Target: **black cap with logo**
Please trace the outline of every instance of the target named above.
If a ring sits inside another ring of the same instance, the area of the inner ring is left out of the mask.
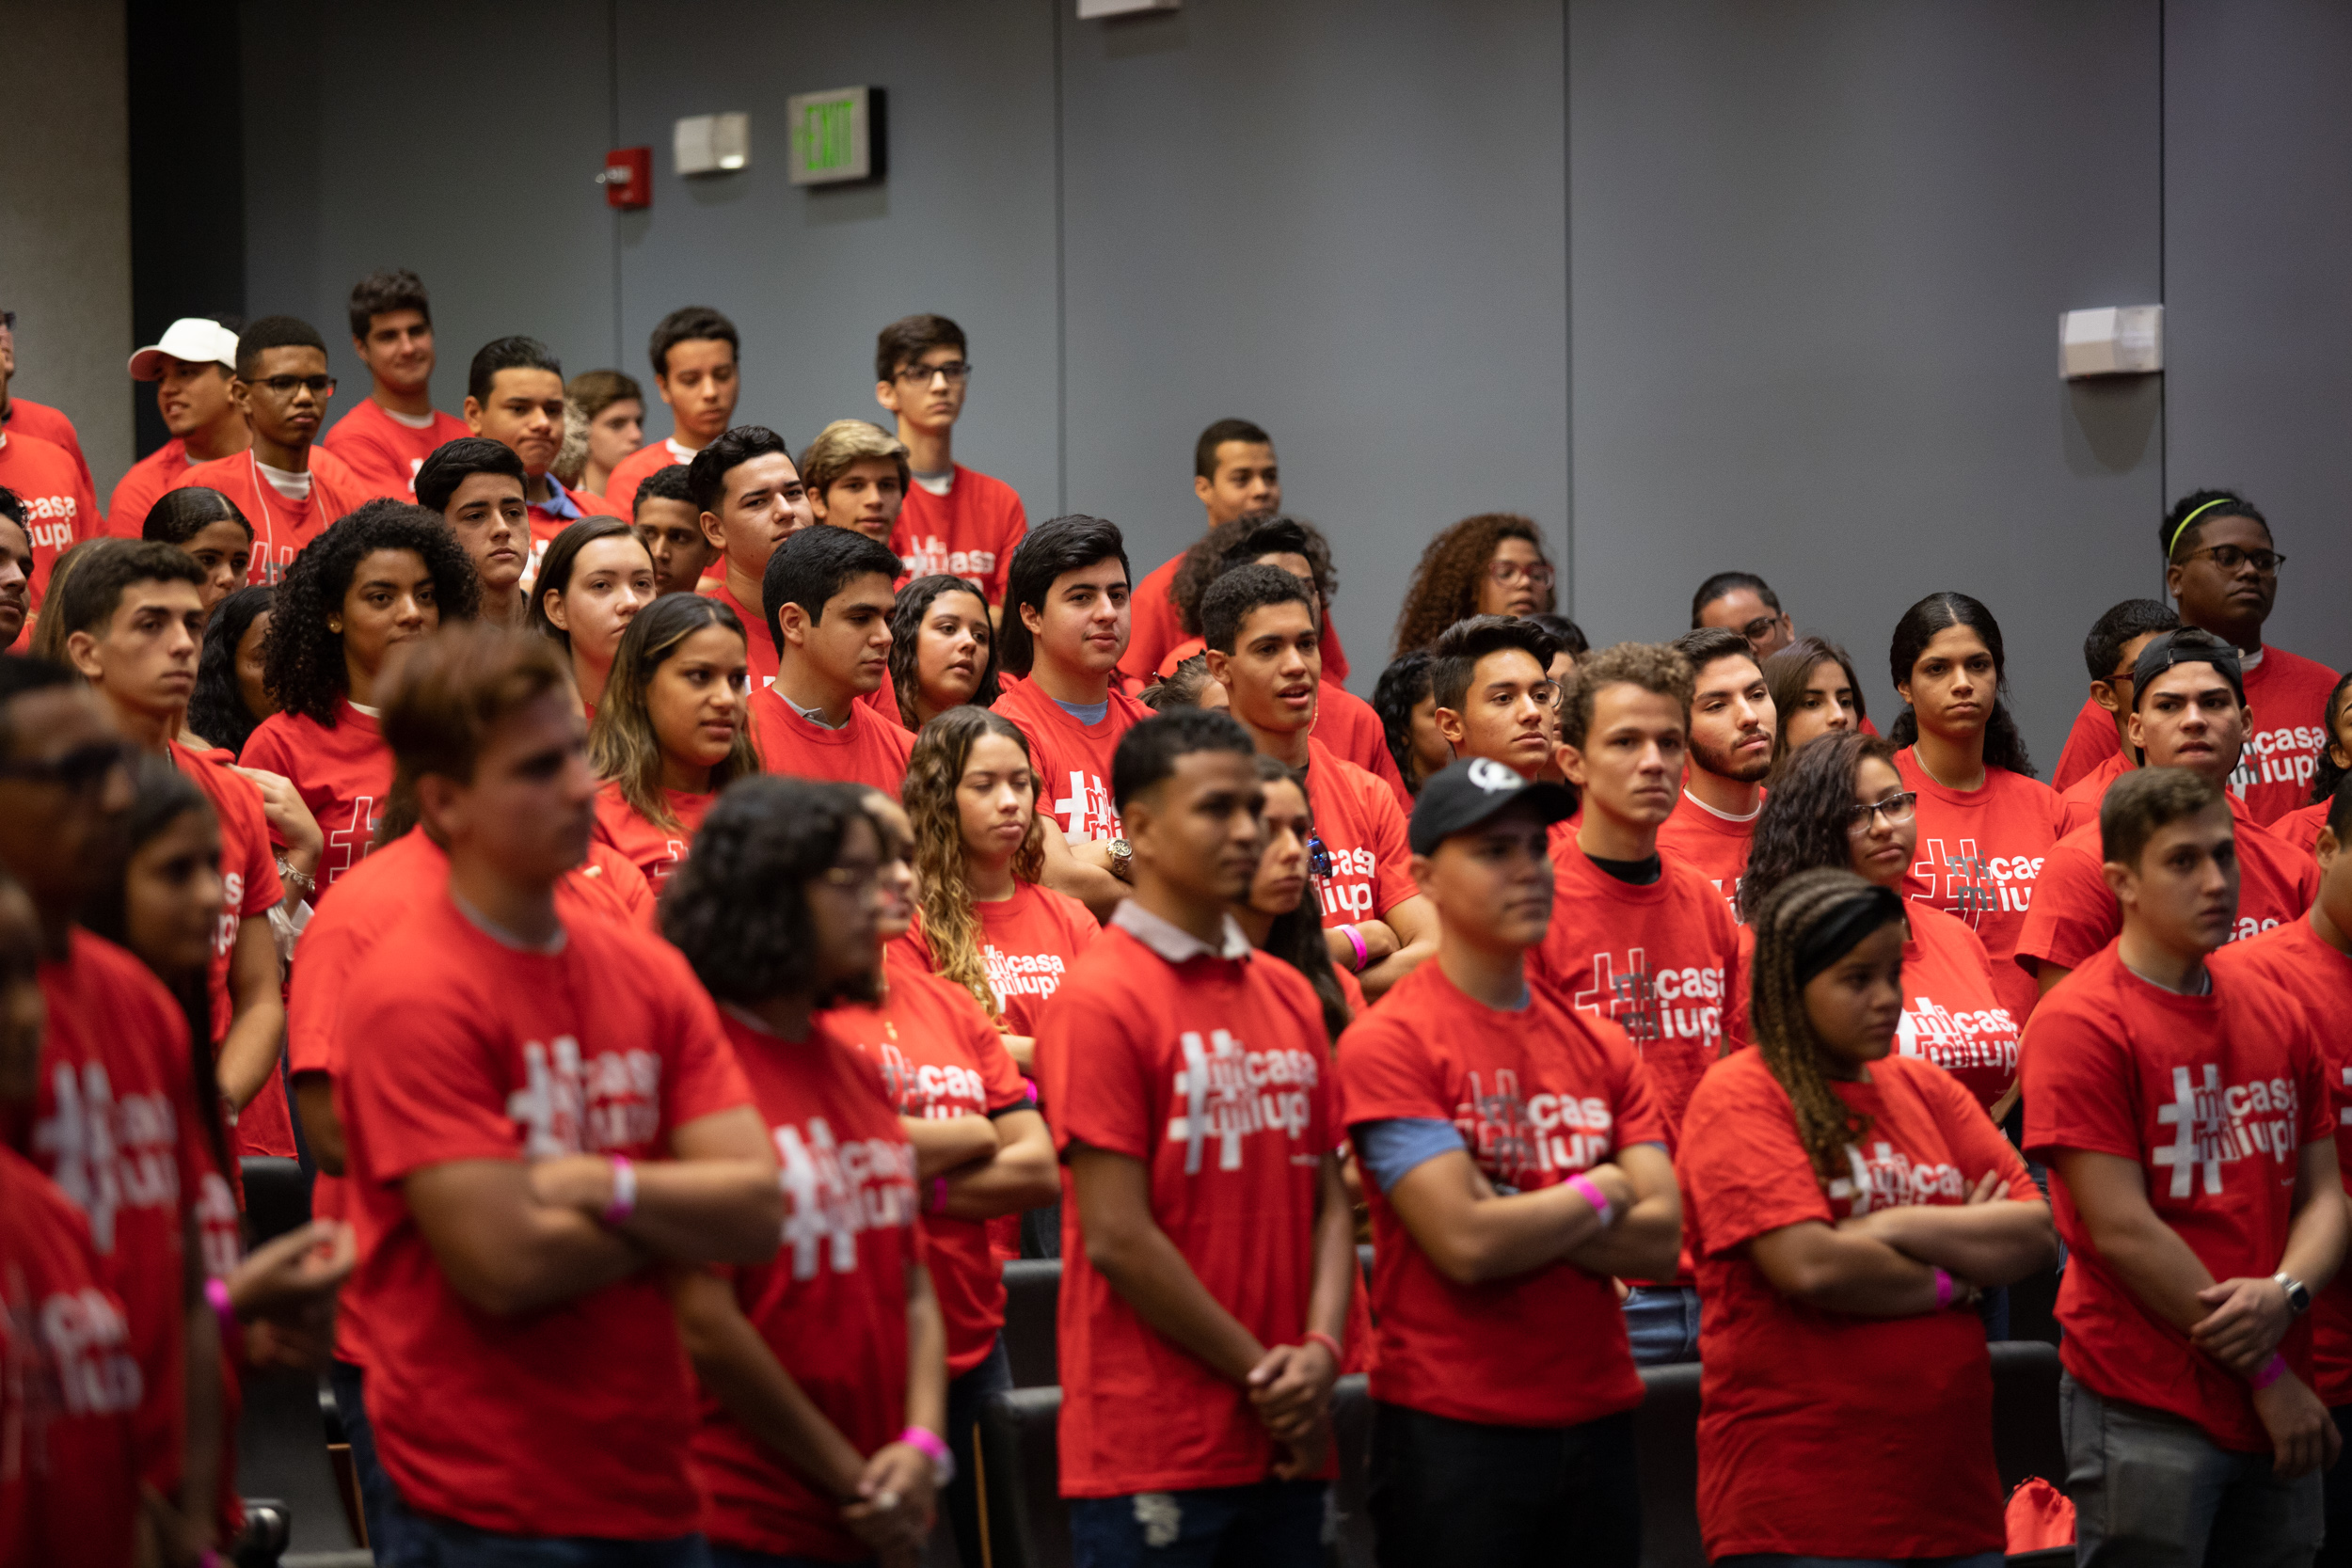
[[[1514,768],[1489,758],[1470,758],[1452,764],[1425,783],[1413,809],[1407,837],[1415,854],[1431,854],[1444,839],[1474,828],[1514,803],[1531,806],[1548,825],[1573,816],[1577,802],[1573,793],[1556,784],[1531,782]]]

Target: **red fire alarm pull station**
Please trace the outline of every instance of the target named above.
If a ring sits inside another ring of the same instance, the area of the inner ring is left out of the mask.
[[[612,150],[608,153],[605,167],[595,178],[604,188],[609,206],[621,209],[643,209],[651,205],[651,147],[642,146]]]

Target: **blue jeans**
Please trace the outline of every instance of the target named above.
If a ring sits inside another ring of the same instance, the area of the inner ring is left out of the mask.
[[[372,1425],[364,1403],[364,1372],[359,1366],[338,1358],[330,1360],[327,1376],[358,1481],[369,1545],[380,1564],[428,1563],[433,1560],[414,1538],[416,1517],[407,1512],[378,1459],[373,1442]]]
[[[411,1513],[416,1540],[426,1555],[413,1560],[420,1568],[712,1568],[709,1549],[703,1536],[696,1534],[663,1541],[643,1542],[584,1537],[518,1537],[484,1530],[451,1520]]]
[[[2076,1504],[2078,1568],[2309,1568],[2324,1537],[2324,1477],[2316,1472],[2290,1481],[2275,1478],[2272,1455],[2221,1449],[2199,1427],[2175,1416],[2103,1398],[2062,1374],[2059,1415],[2069,1465],[2066,1491]]]
[[[1070,1526],[1076,1568],[1322,1568],[1327,1525],[1328,1486],[1325,1481],[1265,1481],[1247,1485],[1070,1500]]]
[[[947,1391],[946,1436],[956,1461],[956,1479],[941,1497],[965,1568],[978,1568],[983,1562],[976,1458],[977,1422],[982,1402],[988,1396],[1012,1388],[1009,1355],[1000,1337],[980,1362],[950,1381]]]
[[[2006,1554],[1995,1551],[1959,1557],[1884,1560],[1831,1558],[1778,1554],[1741,1554],[1717,1559],[1709,1568],[2002,1568]]]
[[[1638,1366],[1655,1366],[1693,1362],[1699,1359],[1700,1306],[1695,1289],[1634,1285],[1622,1306],[1632,1356]]]
[[[1453,1419],[1391,1403],[1374,1403],[1368,1500],[1380,1568],[1636,1568],[1641,1560],[1641,1504],[1633,1416],[1628,1412],[1565,1428],[1510,1427]]]

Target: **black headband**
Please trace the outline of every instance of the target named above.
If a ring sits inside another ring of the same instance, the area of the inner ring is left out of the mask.
[[[1887,887],[1873,885],[1849,895],[1830,910],[1803,939],[1796,955],[1795,981],[1801,988],[1840,959],[1861,941],[1883,927],[1903,918],[1901,899]]]

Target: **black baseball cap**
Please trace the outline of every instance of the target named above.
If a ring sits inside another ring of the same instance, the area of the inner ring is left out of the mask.
[[[1455,762],[1426,781],[1416,801],[1410,820],[1408,837],[1412,851],[1429,855],[1447,838],[1476,827],[1505,808],[1520,803],[1532,807],[1548,825],[1571,817],[1578,806],[1574,794],[1556,784],[1531,782],[1510,767],[1488,758],[1470,758]]]
[[[2199,628],[2184,626],[2151,639],[2135,662],[2133,700],[2137,709],[2149,687],[2169,670],[2182,663],[2206,662],[2214,667],[2231,685],[2242,706],[2246,702],[2242,661],[2234,647]]]

